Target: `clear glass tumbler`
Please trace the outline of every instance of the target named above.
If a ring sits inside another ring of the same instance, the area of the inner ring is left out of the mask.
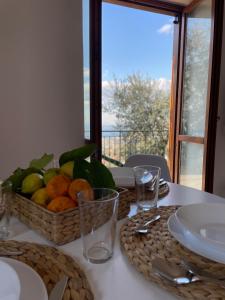
[[[10,214],[10,205],[12,197],[12,184],[9,182],[4,182],[6,183],[0,182],[0,240],[3,240],[7,238],[9,234],[9,230]]]
[[[81,191],[78,195],[79,208],[80,216],[80,225],[81,235],[83,242],[83,253],[85,258],[89,261],[93,263],[102,263],[106,261],[112,257],[115,239],[118,207],[119,195],[117,191],[110,189],[101,188],[97,189],[93,189],[93,193],[87,193],[87,191]]]
[[[133,168],[135,180],[135,184],[137,201],[138,209],[146,211],[157,207],[158,196],[159,186],[159,181],[161,174],[161,170],[159,167],[148,165],[140,165],[142,166],[137,166]]]

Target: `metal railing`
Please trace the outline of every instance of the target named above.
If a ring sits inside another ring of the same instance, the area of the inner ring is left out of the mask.
[[[104,162],[108,167],[113,166],[122,166],[128,157],[135,154],[139,153],[146,154],[154,154],[165,155],[166,150],[166,146],[168,139],[168,131],[166,128],[164,132],[153,131],[155,132],[145,131],[141,131],[117,130],[102,130],[102,157]]]

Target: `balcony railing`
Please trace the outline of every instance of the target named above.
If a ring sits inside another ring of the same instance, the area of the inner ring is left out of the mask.
[[[168,130],[165,129],[163,132],[156,131],[152,132],[148,131],[136,131],[122,130],[118,131],[114,130],[106,130],[102,131],[102,155],[104,163],[109,167],[112,166],[122,166],[128,157],[135,154],[139,153],[146,154],[156,154],[166,156],[166,147],[168,139]]]

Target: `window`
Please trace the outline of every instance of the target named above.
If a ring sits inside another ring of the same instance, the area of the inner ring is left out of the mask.
[[[221,32],[223,1],[205,0],[193,1],[189,6],[185,7],[166,2],[149,0],[139,1],[119,0],[93,0],[89,1],[90,9],[90,92],[91,110],[90,137],[93,142],[97,143],[99,152],[97,156],[101,159],[103,147],[102,138],[102,80],[104,76],[102,72],[102,59],[105,55],[104,50],[102,54],[102,9],[102,5],[118,5],[130,8],[172,16],[174,21],[174,35],[170,106],[170,115],[168,153],[169,164],[172,178],[176,182],[203,189],[208,191],[212,191],[214,155],[217,109],[219,75],[221,51]],[[201,47],[195,47],[195,43],[201,42]]]

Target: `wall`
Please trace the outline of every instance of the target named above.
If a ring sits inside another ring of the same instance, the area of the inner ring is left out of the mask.
[[[214,179],[214,193],[220,196],[225,197],[225,18],[224,18],[223,33],[222,57],[221,74],[220,82],[219,101],[218,115],[220,119],[219,120],[217,125],[216,148],[215,160]],[[225,17],[225,6],[224,8],[224,17]]]
[[[45,152],[58,154],[64,151],[83,144],[83,114],[82,49],[82,13],[81,0],[1,0],[0,5],[0,102],[1,106],[0,113],[0,128],[1,132],[0,155],[0,178],[4,178],[18,166],[26,166],[31,159],[40,156]]]

